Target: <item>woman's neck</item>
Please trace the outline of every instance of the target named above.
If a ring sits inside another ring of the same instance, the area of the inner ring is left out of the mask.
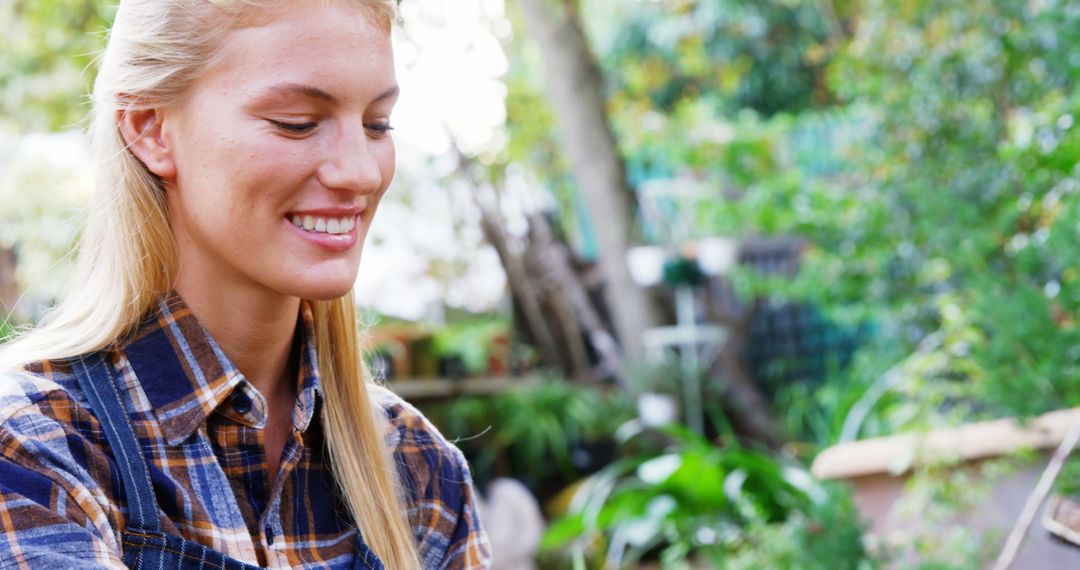
[[[294,394],[296,389],[296,363],[290,362],[299,312],[300,299],[261,290],[237,286],[230,287],[198,280],[187,280],[180,277],[174,288],[232,363],[267,400],[279,399],[286,394]]]

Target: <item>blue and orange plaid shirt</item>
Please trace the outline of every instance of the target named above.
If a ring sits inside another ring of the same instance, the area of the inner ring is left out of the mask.
[[[169,294],[131,338],[110,348],[109,356],[126,389],[121,395],[147,462],[163,517],[163,530],[254,565],[277,567],[345,567],[351,562],[358,534],[337,491],[329,467],[319,414],[321,396],[309,307],[304,304],[298,329],[300,348],[299,394],[292,414],[293,434],[285,448],[276,482],[267,477],[260,428],[265,424],[267,403],[223,354],[177,294]],[[98,421],[90,411],[70,368],[59,362],[38,362],[0,380],[0,567],[68,568],[121,567],[119,531],[124,528],[126,509],[115,464]],[[388,418],[386,438],[396,460],[423,568],[487,568],[490,559],[488,541],[478,521],[470,473],[463,457],[415,408],[383,388],[372,388],[376,403]]]

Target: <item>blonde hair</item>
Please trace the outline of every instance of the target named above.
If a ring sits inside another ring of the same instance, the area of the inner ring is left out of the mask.
[[[212,64],[220,40],[256,10],[282,5],[286,0],[122,0],[102,58],[93,94],[90,133],[96,172],[95,192],[79,247],[74,286],[37,329],[27,332],[0,351],[0,370],[36,361],[67,358],[100,350],[129,335],[174,282],[176,253],[161,181],[127,150],[117,124],[118,112],[179,103],[197,76]],[[325,396],[322,417],[334,475],[365,541],[389,569],[420,569],[417,547],[407,520],[404,496],[384,435],[385,419],[374,407],[368,392],[369,378],[359,353],[355,307],[351,293],[337,300],[312,302],[319,367]],[[389,32],[396,12],[395,0],[349,0]]]

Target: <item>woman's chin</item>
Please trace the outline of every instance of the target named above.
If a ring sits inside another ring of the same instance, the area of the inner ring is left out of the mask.
[[[352,290],[353,283],[351,281],[343,285],[322,283],[308,287],[303,287],[302,290],[297,292],[295,296],[306,299],[316,301],[327,301],[337,299],[347,294]]]
[[[290,296],[316,301],[325,301],[339,298],[349,293],[352,289],[356,280],[355,272],[347,275],[333,276],[324,275],[317,278],[308,278],[282,283],[276,289]]]
[[[305,271],[278,272],[265,276],[274,284],[273,288],[290,296],[319,301],[331,300],[339,298],[349,293],[356,283],[359,267],[358,259],[339,258],[329,262],[304,264],[303,259],[293,265],[297,267],[304,267]]]

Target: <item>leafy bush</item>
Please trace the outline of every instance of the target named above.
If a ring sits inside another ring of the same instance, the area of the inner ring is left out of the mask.
[[[840,487],[830,485],[825,487],[827,498],[820,502],[810,502],[805,512],[794,511],[785,522],[769,524],[752,524],[745,529],[742,542],[724,552],[720,568],[728,570],[754,570],[766,568],[797,568],[801,570],[866,570],[879,567],[879,563],[865,551],[862,541],[862,526],[850,496]]]
[[[937,0],[905,4],[874,0],[861,4],[860,39],[846,44],[831,70],[833,87],[854,106],[869,109],[872,143],[852,150],[851,192],[860,195],[859,209],[846,211],[847,236],[835,242],[818,241],[825,251],[812,260],[813,283],[836,283],[834,303],[867,306],[894,323],[894,340],[911,348],[934,334],[943,337],[937,349],[915,357],[935,363],[925,374],[912,373],[908,391],[919,395],[919,387],[949,393],[945,405],[968,407],[968,419],[982,415],[1031,414],[1080,403],[1078,331],[1073,317],[1080,308],[1080,240],[1076,240],[1080,189],[1076,160],[1080,146],[1080,131],[1073,125],[1080,110],[1080,61],[1076,49],[1080,16],[1073,3],[1053,0],[1035,6],[1021,0],[979,0],[962,4]]]
[[[577,558],[604,558],[608,567],[620,567],[655,552],[666,567],[681,568],[691,560],[708,562],[710,567],[757,568],[857,568],[868,561],[861,544],[861,534],[851,502],[836,487],[826,487],[813,480],[805,469],[745,448],[717,448],[711,442],[679,426],[668,426],[660,432],[669,438],[669,444],[652,451],[645,450],[618,461],[588,479],[575,497],[569,513],[550,527],[544,539],[545,550],[564,549]],[[634,437],[646,440],[657,433],[641,432]]]
[[[617,429],[635,415],[630,400],[621,392],[577,385],[551,376],[538,384],[484,397],[459,398],[437,413],[447,436],[460,439],[458,443],[469,457],[478,476],[507,476],[520,479],[543,499],[588,472],[596,470],[612,459],[613,447],[612,438]]]

